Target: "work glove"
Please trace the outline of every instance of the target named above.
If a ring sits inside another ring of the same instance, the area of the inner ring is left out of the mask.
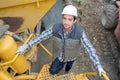
[[[102,73],[105,73],[106,75],[106,73],[102,67],[98,67],[98,72],[99,76],[102,76]]]
[[[28,45],[24,45],[19,47],[18,48],[16,52],[17,53],[23,53],[27,48],[28,50]]]

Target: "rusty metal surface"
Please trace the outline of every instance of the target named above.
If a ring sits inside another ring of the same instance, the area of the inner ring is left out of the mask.
[[[21,22],[16,21],[16,23],[10,25],[17,25],[17,26],[20,25],[16,32],[23,31],[26,29],[28,29],[28,27],[31,31],[35,31],[34,30],[40,19],[41,20],[47,13],[54,5],[57,1],[58,0],[44,0],[46,1],[41,1],[38,3],[32,2],[34,3],[27,4],[23,4],[10,7],[0,8],[0,16],[2,19],[3,17],[5,21],[6,20],[7,23],[12,18],[16,19],[14,18],[17,17],[15,18]],[[0,5],[4,3],[2,3],[0,2]],[[5,19],[9,18],[9,20],[7,20]],[[3,4],[5,5],[7,5],[7,4]],[[22,24],[22,25],[19,24],[23,23]],[[13,29],[14,26],[12,26]],[[15,28],[14,30],[16,30]]]
[[[15,32],[19,27],[20,29],[20,27],[23,23],[23,18],[21,17],[0,17],[0,21],[1,20],[5,23],[3,24],[8,24],[10,26],[9,30]]]

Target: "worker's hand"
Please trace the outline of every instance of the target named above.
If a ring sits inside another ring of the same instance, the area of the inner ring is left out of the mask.
[[[105,70],[101,67],[99,67],[98,70],[99,76],[102,76],[102,73],[105,73],[106,74]]]
[[[17,53],[22,53],[28,48],[27,45],[25,45],[18,47],[18,48],[16,52]]]

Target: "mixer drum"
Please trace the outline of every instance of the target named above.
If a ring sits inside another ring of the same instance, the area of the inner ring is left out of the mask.
[[[16,52],[17,48],[18,48],[16,43],[12,37],[8,35],[4,35],[0,40],[0,58],[2,62],[3,64],[3,62],[7,62],[11,60],[16,56]],[[19,54],[19,55],[15,61],[11,64],[10,64],[6,66],[10,66],[8,67],[14,71],[14,72],[19,73],[24,73],[27,69],[28,71],[29,65],[25,57],[21,54]]]

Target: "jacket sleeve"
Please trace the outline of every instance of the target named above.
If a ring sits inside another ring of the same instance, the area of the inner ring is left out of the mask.
[[[89,54],[90,59],[93,61],[94,65],[97,69],[101,67],[102,67],[100,63],[100,61],[98,57],[95,49],[88,39],[84,31],[83,30],[82,38],[81,36],[81,41],[84,46],[87,50]]]
[[[37,44],[41,42],[42,41],[46,40],[47,39],[51,36],[52,36],[52,27],[44,31],[40,34],[34,38],[32,39],[26,44],[29,48],[32,47],[32,46]],[[28,48],[27,47],[27,49],[28,49]]]

